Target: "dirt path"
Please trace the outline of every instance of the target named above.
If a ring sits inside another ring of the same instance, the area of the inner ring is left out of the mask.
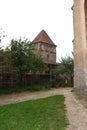
[[[87,110],[75,97],[73,93],[72,91],[71,93],[71,88],[65,88],[61,89],[55,89],[47,91],[35,92],[24,92],[19,94],[15,94],[5,95],[0,96],[0,105],[8,104],[10,103],[19,102],[27,100],[42,98],[49,96],[62,94],[63,95],[64,95],[66,100],[65,101],[66,106],[67,110],[67,116],[69,120],[70,125],[69,126],[67,129],[68,130],[87,130]]]

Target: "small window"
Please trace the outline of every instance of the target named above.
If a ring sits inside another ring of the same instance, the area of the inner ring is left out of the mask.
[[[44,45],[41,45],[40,47],[40,51],[41,49],[43,52],[44,48]]]
[[[49,59],[49,54],[47,54],[47,59]]]

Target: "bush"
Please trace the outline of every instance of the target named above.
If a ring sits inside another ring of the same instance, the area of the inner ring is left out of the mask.
[[[53,81],[55,80],[51,81],[47,83],[41,84],[37,84],[36,86],[36,84],[25,86],[21,86],[9,87],[11,86],[7,87],[4,87],[0,88],[0,94],[9,94],[15,92],[17,93],[25,91],[34,91],[47,90],[51,90],[49,89],[54,88],[67,87],[73,87],[73,83],[72,85],[69,81],[66,85],[64,82],[60,81]]]

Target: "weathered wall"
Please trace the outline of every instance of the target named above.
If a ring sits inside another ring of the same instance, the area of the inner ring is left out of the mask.
[[[53,46],[46,43],[36,43],[38,44],[34,44],[35,48],[35,52],[33,53],[41,55],[42,56],[44,61],[47,63],[56,63],[56,46]]]
[[[74,40],[75,38],[74,45],[74,58],[75,56],[74,63],[74,89],[78,92],[87,92],[87,48],[86,33],[86,28],[85,24],[86,26],[85,15],[85,7],[84,9],[85,5],[84,7],[85,3],[85,0],[74,0],[73,16],[74,24]]]

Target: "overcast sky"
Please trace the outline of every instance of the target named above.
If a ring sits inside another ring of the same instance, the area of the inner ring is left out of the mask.
[[[11,38],[18,39],[21,37],[19,36],[23,37],[28,38],[28,40],[32,41],[41,30],[44,29],[48,34],[53,41],[57,46],[57,62],[59,58],[60,59],[61,55],[63,57],[67,55],[71,55],[71,53],[73,50],[73,42],[72,44],[73,36],[73,14],[72,16],[73,10],[72,12],[71,7],[73,4],[73,0],[0,0],[0,29],[1,27],[7,36],[2,40],[2,45],[6,46],[9,45]],[[1,29],[0,31],[1,33]]]

